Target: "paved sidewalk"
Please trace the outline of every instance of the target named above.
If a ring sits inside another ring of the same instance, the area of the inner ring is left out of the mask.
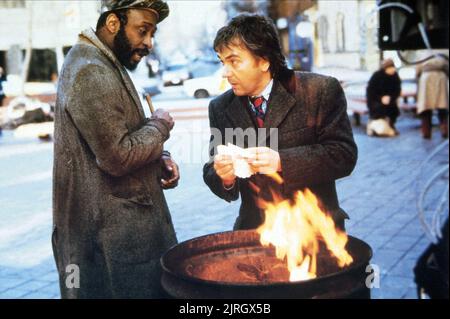
[[[448,147],[436,157],[424,171],[419,170],[423,161],[442,141],[436,127],[432,141],[422,140],[419,130],[419,121],[411,114],[404,114],[399,118],[398,127],[401,135],[393,139],[371,138],[365,135],[365,126],[353,128],[359,151],[358,165],[352,175],[339,181],[337,186],[341,204],[351,217],[347,224],[348,233],[369,242],[374,251],[373,263],[379,266],[382,274],[380,288],[372,290],[372,298],[416,298],[412,269],[418,257],[429,243],[423,232],[416,213],[416,200],[418,191],[430,175],[448,162]],[[38,142],[33,140],[15,141],[9,132],[4,132],[0,140],[0,298],[59,298],[57,277],[50,246],[51,218],[51,188],[52,144]],[[215,197],[204,184],[202,178],[202,164],[181,163],[182,181],[177,189],[166,192],[179,240],[183,241],[198,236],[231,229],[238,210],[238,202],[229,204]],[[432,188],[426,201],[428,209],[432,208],[448,180],[448,175]],[[189,124],[178,123],[178,127]]]

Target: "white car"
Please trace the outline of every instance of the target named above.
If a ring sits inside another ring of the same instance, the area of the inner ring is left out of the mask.
[[[189,79],[191,76],[189,71],[187,65],[177,64],[175,65],[171,65],[166,68],[163,72],[162,74],[162,78],[164,85],[164,86],[175,85],[179,85],[183,84],[184,81]]]
[[[219,95],[232,88],[226,79],[227,78],[223,78],[223,69],[218,69],[213,75],[205,77],[201,77],[188,80],[184,81],[184,90],[187,95],[191,97],[200,98],[207,98],[207,97]]]

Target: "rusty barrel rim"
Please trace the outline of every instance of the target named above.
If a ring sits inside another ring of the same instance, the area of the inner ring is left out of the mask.
[[[173,254],[177,254],[177,252],[187,248],[186,247],[197,242],[201,242],[207,239],[218,238],[222,238],[229,235],[238,237],[240,234],[244,234],[240,237],[245,238],[245,233],[248,236],[257,236],[255,230],[239,230],[237,231],[230,231],[214,233],[193,238],[182,242],[173,246],[161,257],[160,262],[164,273],[166,273],[174,277],[190,282],[204,285],[228,287],[280,287],[304,285],[314,285],[334,278],[343,276],[369,264],[369,262],[373,255],[371,247],[364,241],[355,237],[348,235],[349,240],[347,244],[358,246],[363,250],[366,256],[361,257],[355,262],[341,271],[332,273],[311,279],[301,281],[289,282],[255,283],[251,283],[247,282],[243,283],[235,283],[212,280],[201,279],[196,277],[190,276],[174,270],[173,265],[168,265],[168,260]],[[248,241],[247,243],[252,243],[252,241]]]

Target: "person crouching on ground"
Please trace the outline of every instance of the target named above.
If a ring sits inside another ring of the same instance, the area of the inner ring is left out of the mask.
[[[369,116],[371,120],[388,119],[390,125],[397,135],[398,133],[395,125],[398,117],[400,113],[398,108],[397,101],[401,93],[401,80],[396,70],[395,65],[392,59],[387,59],[382,62],[381,68],[373,74],[369,81],[366,93],[368,109],[369,109]]]

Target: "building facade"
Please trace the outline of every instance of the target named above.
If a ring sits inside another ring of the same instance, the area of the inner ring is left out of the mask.
[[[64,49],[70,47],[77,41],[77,37],[81,30],[90,27],[94,27],[100,13],[100,1],[94,1],[69,0],[57,1],[49,1],[15,0],[7,1],[1,0],[0,5],[0,65],[4,65],[9,74],[20,74],[23,70],[23,60],[27,49],[38,50],[49,50],[54,52],[58,69],[63,65]]]
[[[318,67],[331,66],[355,69],[373,70],[378,68],[380,55],[378,48],[378,16],[374,10],[376,6],[376,0],[348,0],[344,1],[330,0],[302,0],[298,1],[280,0],[271,0],[268,11],[269,15],[277,24],[285,53],[294,69],[310,69],[312,65]]]
[[[376,11],[376,0],[351,0],[345,1],[325,0],[319,0],[315,5],[304,13],[309,16],[314,25],[315,61],[315,66],[332,66],[366,70],[376,70],[379,66],[380,52],[378,48],[378,15]]]

